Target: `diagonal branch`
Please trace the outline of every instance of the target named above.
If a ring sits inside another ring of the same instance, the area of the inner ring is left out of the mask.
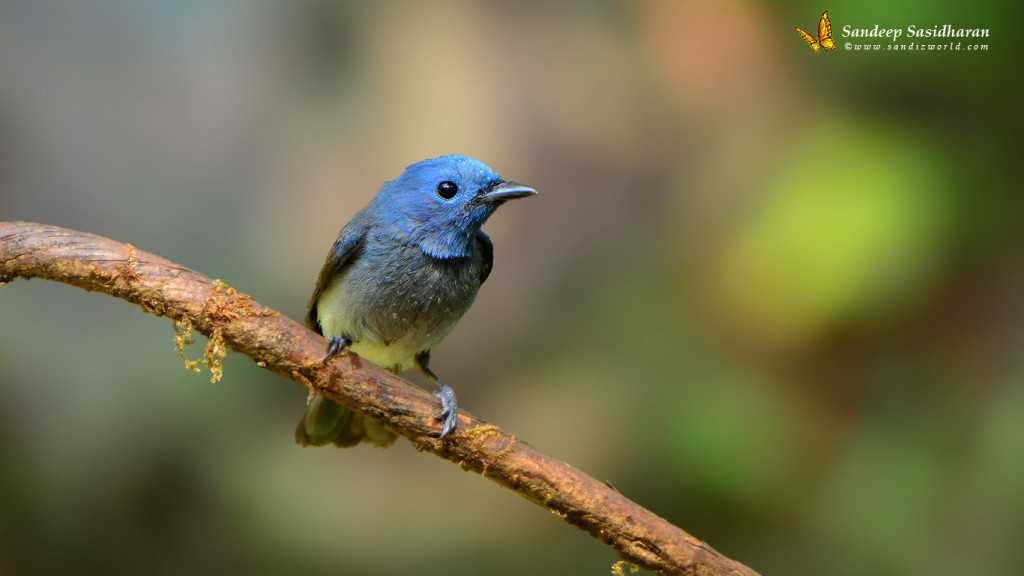
[[[192,328],[211,338],[206,358],[216,360],[226,347],[250,357],[258,364],[365,414],[396,433],[409,439],[418,450],[430,452],[490,479],[549,510],[613,547],[626,561],[666,575],[757,575],[755,571],[722,555],[704,543],[626,498],[614,489],[567,464],[546,455],[499,428],[461,411],[457,431],[444,441],[437,440],[436,403],[426,391],[353,355],[345,355],[325,365],[321,361],[327,346],[323,338],[294,321],[258,304],[252,297],[167,260],[107,238],[53,226],[22,222],[0,222],[0,286],[16,277],[48,279],[125,299],[156,315],[172,318],[187,331]]]

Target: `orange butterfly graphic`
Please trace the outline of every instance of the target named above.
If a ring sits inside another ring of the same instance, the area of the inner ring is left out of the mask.
[[[803,39],[808,42],[815,53],[819,52],[819,47],[827,51],[836,49],[836,43],[832,38],[831,23],[828,17],[827,9],[822,15],[819,23],[817,40],[807,32],[798,27],[794,27]]]

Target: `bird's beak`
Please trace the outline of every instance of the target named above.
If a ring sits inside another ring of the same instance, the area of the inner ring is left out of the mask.
[[[478,201],[486,203],[499,204],[509,200],[535,195],[537,191],[529,187],[513,182],[500,181],[495,184],[481,191],[481,193],[477,198]]]

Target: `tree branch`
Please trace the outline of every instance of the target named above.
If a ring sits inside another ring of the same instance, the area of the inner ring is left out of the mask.
[[[457,431],[444,441],[437,440],[436,401],[426,391],[353,355],[345,354],[325,365],[321,362],[327,346],[322,337],[230,287],[167,260],[107,238],[48,225],[20,222],[0,222],[0,286],[16,277],[48,279],[125,299],[156,315],[170,317],[186,331],[194,329],[210,338],[206,360],[215,364],[226,347],[252,358],[257,364],[366,415],[410,441],[419,451],[428,451],[490,479],[549,510],[614,548],[626,560],[647,569],[670,575],[757,575],[753,570],[722,555],[704,543],[626,498],[620,492],[567,464],[543,454],[511,434],[461,411]]]

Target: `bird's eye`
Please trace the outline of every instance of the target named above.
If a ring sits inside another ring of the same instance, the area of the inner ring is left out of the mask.
[[[453,181],[444,181],[437,185],[437,194],[442,198],[446,200],[452,199],[458,193],[458,187]]]

